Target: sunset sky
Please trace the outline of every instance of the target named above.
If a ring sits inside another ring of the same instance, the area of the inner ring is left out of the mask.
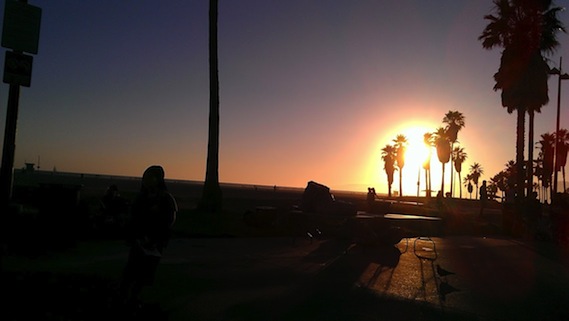
[[[425,132],[441,127],[444,114],[450,110],[462,111],[467,121],[458,138],[468,155],[463,174],[473,162],[481,163],[486,180],[504,168],[504,163],[515,158],[515,116],[501,107],[499,92],[493,92],[493,75],[498,69],[501,49],[485,51],[477,39],[487,23],[482,16],[491,13],[492,0],[408,0],[390,1],[368,0],[294,0],[278,1],[256,0],[219,0],[219,60],[221,109],[220,178],[222,182],[303,187],[311,179],[336,189],[363,191],[373,185],[380,194],[388,191],[380,150],[399,133],[419,142]],[[140,176],[148,165],[162,164],[168,178],[202,180],[205,175],[209,91],[208,68],[208,0],[130,1],[88,0],[28,1],[43,9],[39,51],[34,58],[32,86],[21,90],[15,165],[16,169],[41,158],[41,169],[69,172]],[[557,77],[549,78],[550,103],[536,117],[536,143],[542,133],[554,131],[557,100]],[[403,194],[416,195],[418,165],[410,160],[404,171]],[[562,46],[551,58],[550,66],[559,67],[559,57],[565,55],[564,69],[569,70],[568,34],[558,34]],[[569,83],[562,90],[561,127],[569,128]],[[4,129],[8,84],[0,84],[0,129]],[[433,186],[440,187],[440,162],[433,160]],[[559,18],[569,27],[569,13],[563,12]],[[556,1],[557,5],[567,7],[569,1]]]

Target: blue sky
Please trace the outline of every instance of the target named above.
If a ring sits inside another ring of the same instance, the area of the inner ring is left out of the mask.
[[[221,117],[220,178],[223,182],[295,186],[304,186],[308,180],[315,180],[336,189],[366,190],[366,186],[375,186],[380,193],[387,190],[379,150],[399,133],[408,134],[437,129],[448,110],[459,110],[466,116],[466,126],[459,135],[459,141],[469,155],[466,167],[477,161],[485,168],[485,179],[500,171],[508,160],[515,158],[515,115],[509,115],[501,106],[499,93],[493,91],[493,76],[499,65],[500,49],[485,51],[477,39],[486,24],[482,17],[491,12],[492,1],[439,0],[435,3],[419,0],[388,1],[366,0],[297,0],[277,1],[255,0],[219,1],[219,57]],[[136,1],[30,1],[43,9],[39,51],[34,60],[32,86],[21,91],[15,167],[41,159],[41,169],[78,172],[138,176],[151,164],[163,164],[169,178],[202,180],[205,172],[209,86],[208,72],[208,0]],[[554,131],[557,83],[553,77],[550,81],[550,102],[536,118],[536,135]],[[4,127],[8,86],[0,86],[0,128]],[[556,66],[568,47],[567,34],[559,34],[562,46],[551,58],[550,66]],[[562,127],[569,128],[569,114],[566,109],[568,87],[562,94]],[[405,180],[410,187],[416,183],[416,171],[410,169]],[[560,17],[567,26],[568,17],[565,11]],[[568,1],[557,1],[558,6],[566,6]],[[569,70],[568,54],[564,68]]]

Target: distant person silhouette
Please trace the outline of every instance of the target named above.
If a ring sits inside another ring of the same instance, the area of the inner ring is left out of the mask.
[[[375,188],[369,187],[368,186],[368,191],[366,200],[367,200],[368,207],[368,211],[371,212],[373,211],[373,208],[376,196]]]
[[[480,212],[479,216],[481,217],[483,216],[484,208],[486,207],[488,199],[486,180],[483,180],[482,184],[479,189],[480,203]]]
[[[100,224],[103,225],[111,224],[112,225],[120,225],[119,219],[121,222],[124,215],[127,211],[127,202],[120,194],[118,188],[116,184],[111,184],[107,189],[104,195],[101,200],[101,204],[100,204],[103,216],[102,216]]]
[[[121,298],[125,304],[138,304],[138,298],[144,286],[149,286],[153,284],[156,271],[164,250],[170,238],[171,228],[175,222],[178,209],[175,199],[168,191],[164,179],[164,171],[162,167],[154,165],[148,168],[143,174],[141,189],[132,206],[132,215],[127,239],[130,246],[129,256],[123,273],[123,277],[120,287]]]

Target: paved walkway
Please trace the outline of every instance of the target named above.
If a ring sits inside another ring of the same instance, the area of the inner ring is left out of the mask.
[[[143,297],[145,301],[159,303],[161,308],[167,312],[170,320],[569,320],[569,263],[549,244],[531,244],[509,239],[474,237],[446,237],[429,240],[404,240],[395,247],[355,247],[342,241],[326,240],[298,240],[294,245],[289,238],[219,238],[173,239],[160,266],[155,286],[145,291]],[[102,246],[92,243],[81,243],[75,250],[35,259],[7,257],[4,262],[7,270],[25,267],[29,270],[117,275],[126,260],[126,247],[121,242],[107,242]]]

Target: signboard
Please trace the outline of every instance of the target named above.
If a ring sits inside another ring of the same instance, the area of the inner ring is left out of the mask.
[[[2,31],[2,41],[1,43],[3,47],[12,49],[16,51],[26,52],[34,54],[37,54],[38,50],[39,37],[41,18],[41,8],[17,1],[11,0],[6,0],[5,6],[3,30]]]
[[[31,75],[33,60],[33,56],[7,51],[6,53],[3,80],[4,84],[5,83],[24,86],[29,88],[31,84]]]

